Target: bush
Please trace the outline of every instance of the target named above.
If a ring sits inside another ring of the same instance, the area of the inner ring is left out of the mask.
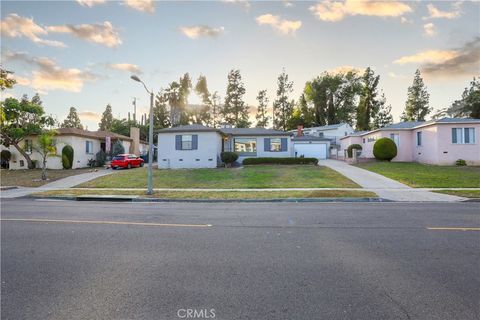
[[[358,144],[354,144],[350,145],[347,149],[347,153],[349,158],[352,158],[353,156],[353,149],[359,150],[360,151],[362,150],[362,146]]]
[[[309,164],[318,165],[318,158],[311,158],[299,157],[295,158],[291,157],[278,158],[274,157],[260,157],[258,158],[247,158],[243,160],[243,165],[254,165],[269,164],[288,165],[305,164]]]
[[[62,165],[64,169],[71,169],[73,165],[74,152],[73,148],[69,145],[65,145],[62,149]]]
[[[397,153],[397,147],[395,143],[392,139],[384,137],[377,140],[374,145],[373,149],[373,153],[376,159],[381,160],[387,160],[389,161],[396,157]]]
[[[456,160],[455,164],[458,166],[466,166],[467,164],[465,160],[463,159],[460,159]]]
[[[96,166],[96,162],[95,159],[89,159],[87,165],[88,167],[92,168]]]
[[[233,163],[238,159],[238,154],[237,154],[234,152],[222,152],[220,156],[221,157],[221,161],[224,163],[228,166],[229,166]]]
[[[105,165],[106,161],[106,153],[102,150],[100,150],[100,151],[96,153],[96,164],[97,166],[101,166]]]
[[[117,156],[119,154],[124,154],[125,152],[125,150],[121,141],[118,140],[113,144],[112,149],[112,157]]]
[[[8,150],[2,150],[0,154],[1,160],[4,161],[8,161],[6,162],[10,161],[11,157],[11,152]]]
[[[32,168],[30,169],[34,169],[38,167],[38,160],[32,160]]]

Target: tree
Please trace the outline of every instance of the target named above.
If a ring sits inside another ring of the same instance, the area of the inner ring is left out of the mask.
[[[216,127],[217,123],[220,122],[219,116],[220,112],[221,104],[221,99],[217,91],[216,91],[212,94],[211,99],[212,105],[211,110],[212,126],[215,127]]]
[[[228,75],[228,83],[226,93],[224,106],[221,112],[225,122],[239,128],[246,127],[250,126],[248,111],[249,107],[247,106],[243,100],[243,96],[246,91],[241,77],[240,70],[231,70]]]
[[[154,128],[156,129],[160,129],[170,127],[171,123],[170,122],[169,115],[167,109],[167,98],[164,92],[163,91],[159,91],[156,96],[155,99],[155,104],[153,112]]]
[[[69,111],[69,113],[64,121],[61,126],[63,128],[75,128],[82,129],[83,131],[83,126],[81,123],[81,121],[77,113],[77,111],[75,107],[71,107]]]
[[[438,118],[447,116],[452,117],[468,117],[480,119],[480,78],[474,78],[470,83],[470,87],[464,89],[461,99],[454,101],[450,107],[439,111],[433,118]]]
[[[274,116],[273,123],[275,129],[280,129],[284,130],[284,131],[288,129],[288,122],[292,115],[295,103],[294,104],[294,100],[290,100],[289,94],[293,92],[293,81],[289,81],[288,76],[285,72],[285,69],[279,76],[277,82],[278,87],[277,90],[277,97],[273,103],[273,112]]]
[[[189,117],[186,111],[186,108],[188,104],[188,98],[192,86],[190,77],[188,73],[185,73],[179,80],[178,82],[176,81],[171,82],[168,87],[164,90],[165,98],[168,103],[170,107],[170,119],[172,126],[187,124],[189,123]]]
[[[13,78],[10,78],[10,75],[14,73],[11,71],[9,71],[0,66],[0,91],[4,91],[6,89],[11,89],[16,82],[17,81]]]
[[[202,104],[199,106],[194,107],[196,108],[191,108],[190,113],[190,118],[193,123],[201,124],[206,125],[211,125],[214,120],[210,112],[212,108],[212,97],[208,89],[207,81],[205,76],[200,75],[198,79],[196,84],[195,89],[196,94],[200,96],[202,100]]]
[[[421,76],[420,72],[417,68],[414,78],[413,83],[408,89],[408,94],[404,112],[400,118],[404,121],[425,121],[425,117],[433,110],[429,106],[429,94]]]
[[[18,144],[27,137],[33,135],[41,134],[43,129],[54,125],[54,121],[51,116],[46,115],[42,106],[33,103],[27,99],[26,101],[22,100],[21,102],[14,98],[7,98],[1,105],[1,114],[2,114],[0,127],[1,141],[6,147],[13,145],[26,160],[29,169],[33,168],[33,163],[27,151]]]
[[[125,150],[121,141],[119,140],[118,140],[113,143],[111,154],[112,152],[112,157],[117,156],[119,154],[124,154],[125,152]]]
[[[267,90],[260,90],[256,98],[258,102],[258,104],[256,118],[257,123],[256,124],[257,127],[267,127],[271,117],[268,116],[268,113],[267,108],[269,100],[267,96]]]
[[[107,104],[105,111],[103,112],[101,120],[99,124],[99,130],[102,131],[111,131],[113,120],[114,119],[113,117],[112,108],[110,104]]]
[[[387,105],[386,102],[386,98],[384,94],[382,92],[382,95],[378,102],[379,102],[379,108],[378,112],[373,120],[372,130],[373,129],[375,129],[382,128],[389,125],[393,123],[393,118],[391,114],[391,109],[392,109],[391,105]]]
[[[56,156],[56,147],[54,143],[54,137],[56,132],[52,130],[50,131],[44,131],[38,136],[38,140],[36,145],[31,147],[40,154],[42,163],[42,173],[41,180],[47,180],[47,159],[50,157]]]
[[[380,79],[379,75],[375,76],[374,72],[369,66],[365,71],[362,77],[362,87],[360,99],[359,104],[357,110],[357,130],[370,130],[372,127],[371,122],[378,112],[379,106],[377,98],[378,91],[377,90],[378,84]]]

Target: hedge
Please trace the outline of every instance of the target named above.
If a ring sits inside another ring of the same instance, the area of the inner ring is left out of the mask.
[[[373,153],[376,159],[381,160],[387,160],[389,161],[396,157],[397,153],[397,147],[395,143],[392,139],[384,137],[377,140],[374,145],[373,149]]]
[[[243,160],[243,165],[252,165],[271,164],[286,165],[307,164],[311,164],[315,165],[319,163],[317,158],[309,158],[299,157],[295,158],[291,157],[283,157],[285,158],[277,157],[259,157],[257,158],[247,158]]]
[[[220,156],[222,161],[223,162],[228,165],[232,164],[233,163],[238,159],[238,154],[237,154],[234,152],[222,152]]]
[[[100,151],[96,153],[96,165],[100,167],[104,165],[105,165],[106,161],[106,153],[102,150],[100,150]]]
[[[353,156],[353,151],[352,153],[353,149],[355,149],[360,151],[362,150],[362,146],[358,144],[354,144],[350,145],[347,149],[347,153],[349,158],[352,158]]]
[[[73,164],[74,153],[74,149],[69,145],[65,145],[62,149],[62,165],[64,169],[71,169]]]

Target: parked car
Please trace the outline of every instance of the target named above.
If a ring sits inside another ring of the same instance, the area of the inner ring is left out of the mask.
[[[114,169],[121,168],[125,168],[129,169],[135,167],[143,167],[144,164],[144,160],[137,156],[133,154],[120,154],[118,155],[113,157],[112,161],[111,162],[111,168]]]

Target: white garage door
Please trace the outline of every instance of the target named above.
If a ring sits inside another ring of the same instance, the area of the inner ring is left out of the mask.
[[[321,143],[323,144],[294,144],[294,150],[297,157],[299,157],[302,155],[305,157],[310,157],[322,159],[326,159],[327,157],[327,144]]]

